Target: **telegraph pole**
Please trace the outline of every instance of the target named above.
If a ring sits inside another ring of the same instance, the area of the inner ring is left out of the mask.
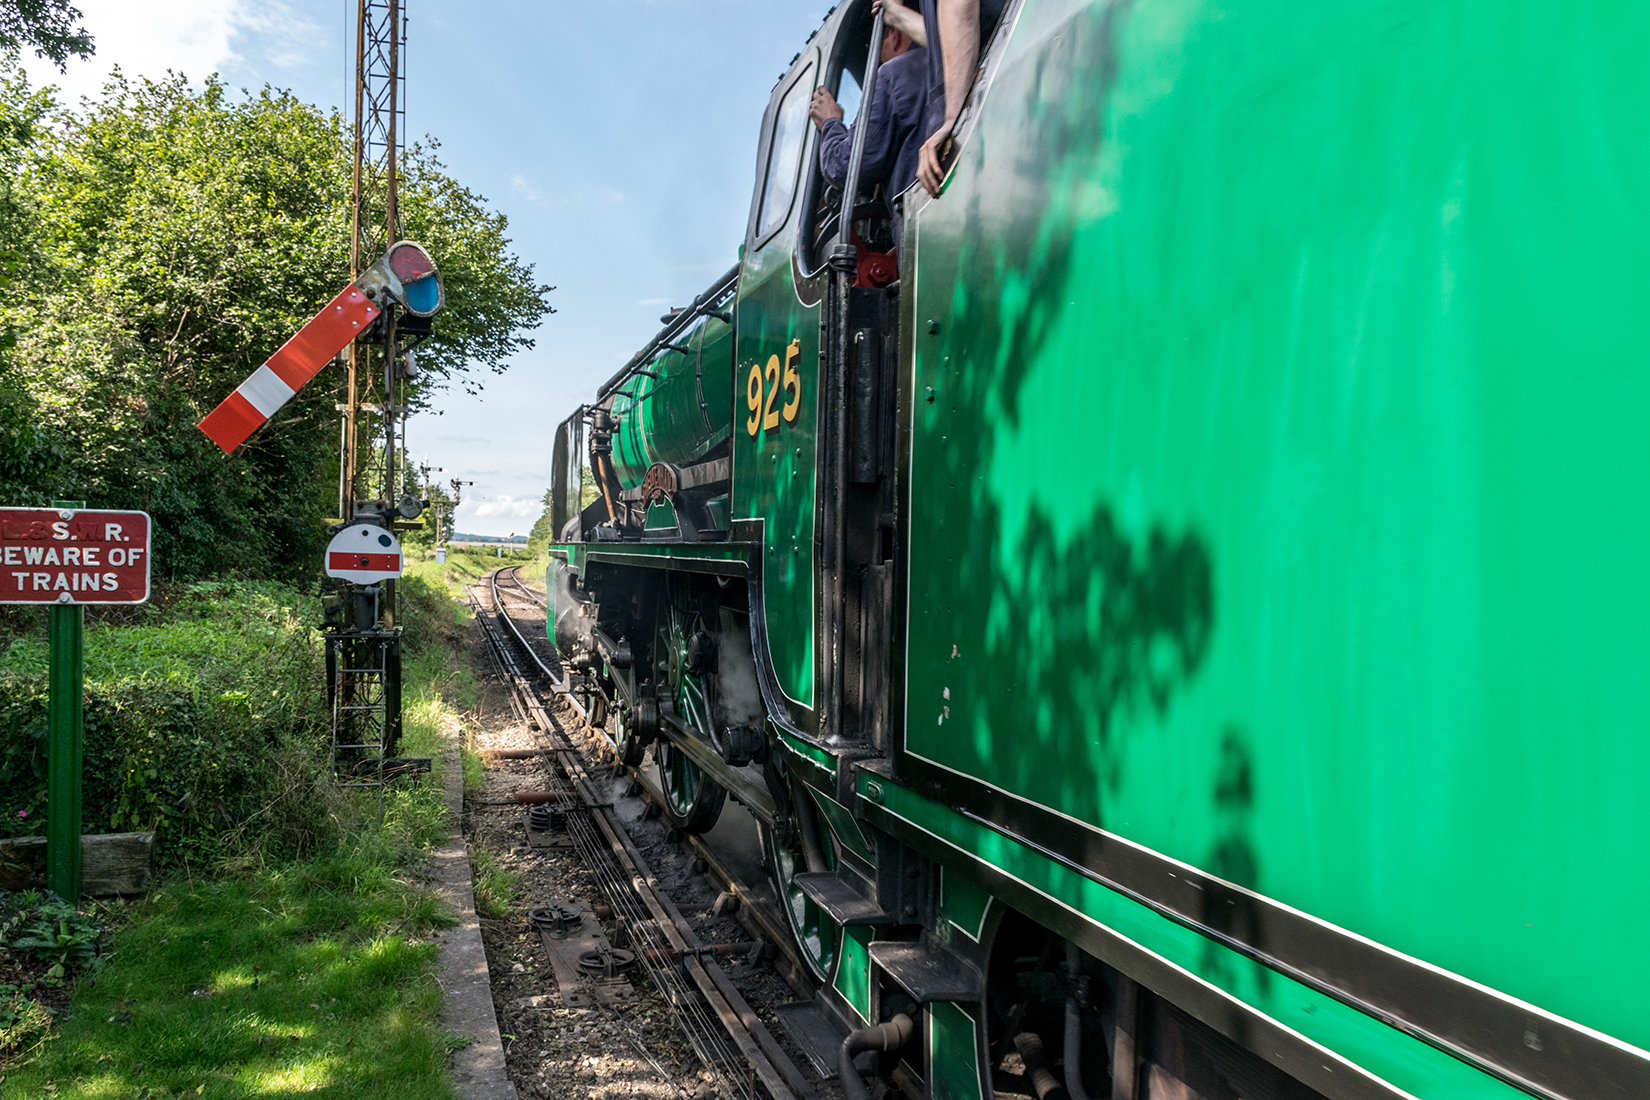
[[[448,514],[449,522],[449,538],[456,524],[456,509],[462,502],[462,491],[465,486],[474,486],[474,481],[453,479],[449,483],[453,490],[452,498]]]
[[[418,242],[399,240],[397,167],[405,107],[401,69],[406,23],[401,0],[357,0],[357,68],[351,204],[350,284],[197,426],[229,455],[335,355],[344,354],[345,388],[340,446],[339,515],[330,526],[324,573],[344,583],[326,600],[327,691],[331,711],[334,773],[343,786],[382,788],[387,777],[428,761],[389,761],[400,732],[400,629],[394,622],[394,580],[403,574],[403,556],[394,531],[410,527],[429,503],[401,490],[404,462],[396,432],[408,409],[407,384],[414,374],[412,348],[432,333],[431,318],[444,307],[445,293],[434,258]],[[383,419],[384,498],[362,500],[361,413],[371,411]],[[375,393],[370,351],[381,340],[382,388]]]

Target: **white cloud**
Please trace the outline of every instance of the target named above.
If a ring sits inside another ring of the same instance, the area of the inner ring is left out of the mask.
[[[263,72],[266,68],[289,72],[317,62],[316,42],[326,40],[319,28],[280,0],[168,0],[164,3],[133,3],[129,0],[77,0],[87,29],[94,37],[95,55],[87,60],[69,60],[66,74],[32,55],[24,59],[32,82],[59,86],[67,103],[77,103],[81,95],[96,94],[116,65],[128,76],[162,77],[170,68],[198,83],[208,75],[234,67],[248,70],[260,80],[277,74]]]
[[[670,305],[672,300],[668,298],[650,298],[638,300],[636,304],[649,306]]]
[[[316,61],[316,45],[325,39],[321,28],[279,0],[267,0],[257,6],[257,12],[243,10],[240,25],[246,33],[263,36],[262,51],[267,60],[283,71],[289,72],[308,67]],[[245,0],[241,0],[242,9],[247,7]]]
[[[533,188],[520,173],[512,175],[510,182],[511,191],[531,202],[536,202],[541,198],[541,194],[537,189]]]
[[[477,517],[497,516],[502,517],[537,518],[543,510],[542,500],[529,498],[514,498],[504,495],[495,498],[476,502],[473,509],[461,507],[460,512],[468,512]]]

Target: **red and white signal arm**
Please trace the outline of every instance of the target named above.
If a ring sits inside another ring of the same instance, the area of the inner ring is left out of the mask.
[[[0,604],[142,604],[150,598],[151,520],[147,512],[43,508],[0,508]]]
[[[363,585],[397,578],[402,574],[402,552],[398,541],[389,530],[371,524],[359,523],[348,526],[332,539],[327,549],[326,572],[328,576]]]

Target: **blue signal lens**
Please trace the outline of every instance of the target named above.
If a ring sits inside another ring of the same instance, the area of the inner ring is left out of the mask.
[[[380,535],[378,540],[382,546],[387,547],[392,546],[392,539],[387,535]]]
[[[438,277],[431,276],[404,284],[403,292],[406,308],[413,313],[423,316],[431,315],[441,306],[442,293]]]

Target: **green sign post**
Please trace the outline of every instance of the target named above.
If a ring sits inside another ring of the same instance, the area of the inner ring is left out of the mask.
[[[70,903],[79,902],[81,871],[82,775],[84,725],[83,702],[84,607],[79,604],[50,606],[49,613],[49,705],[47,847],[47,887]],[[85,501],[53,501],[55,508],[82,509]]]

